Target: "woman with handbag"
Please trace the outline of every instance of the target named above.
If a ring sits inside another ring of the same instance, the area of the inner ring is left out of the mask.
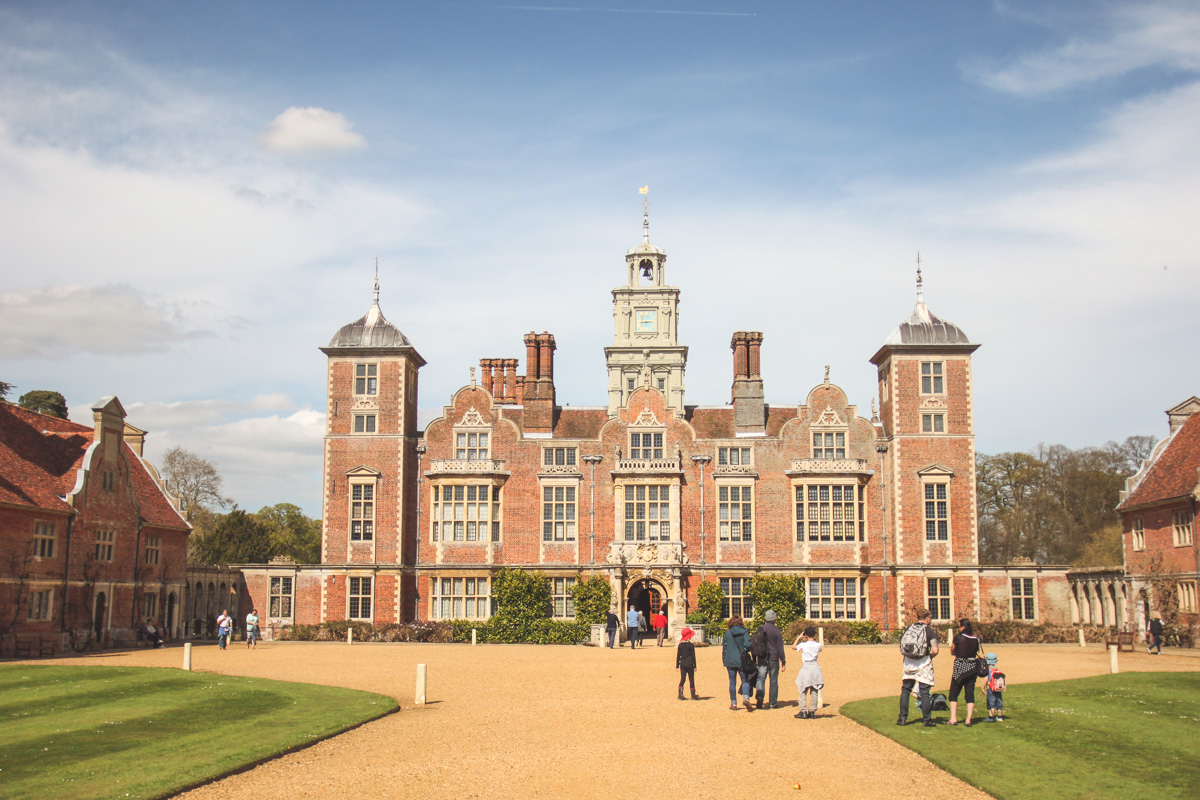
[[[747,632],[743,625],[742,616],[734,614],[730,619],[722,641],[722,663],[727,669],[729,677],[730,710],[737,710],[737,697],[738,681],[742,679],[745,670],[744,656],[749,654]],[[752,710],[751,701],[752,682],[743,680],[742,687],[747,710]]]
[[[974,691],[976,679],[980,673],[978,654],[981,648],[980,639],[973,634],[972,625],[969,619],[959,619],[960,632],[953,640],[951,651],[954,656],[953,675],[949,695],[950,719],[948,725],[957,725],[957,701],[960,690],[964,692],[966,704],[966,712],[965,727],[971,727],[975,701]]]

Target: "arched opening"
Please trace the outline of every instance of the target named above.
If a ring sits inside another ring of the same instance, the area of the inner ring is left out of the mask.
[[[107,597],[105,592],[99,592],[96,596],[94,618],[94,630],[97,643],[103,644],[106,627],[107,611]]]
[[[655,579],[643,578],[632,584],[629,588],[627,596],[627,608],[634,608],[642,612],[649,630],[644,633],[653,633],[652,620],[654,615],[660,612],[668,618],[668,628],[670,624],[669,602],[666,597],[665,587]]]

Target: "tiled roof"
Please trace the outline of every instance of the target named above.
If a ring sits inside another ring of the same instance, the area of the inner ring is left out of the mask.
[[[1118,507],[1123,509],[1190,495],[1197,485],[1200,465],[1200,413],[1194,413],[1173,435],[1138,484]]]
[[[84,456],[94,437],[93,428],[37,413],[10,404],[0,403],[0,501],[60,512],[70,512],[71,506],[64,499],[75,487]],[[141,515],[148,525],[186,530],[190,527],[175,509],[151,476],[142,460],[126,444],[126,455],[129,461]]]
[[[733,422],[733,409],[731,405],[727,407],[698,407],[693,410],[691,420],[697,439],[731,439],[735,437],[735,428]]]
[[[575,408],[563,407],[560,411],[554,430],[554,438],[576,438],[593,439],[598,438],[600,430],[609,419],[606,408]]]

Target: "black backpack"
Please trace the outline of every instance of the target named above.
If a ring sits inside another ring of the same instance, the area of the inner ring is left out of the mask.
[[[766,663],[770,654],[768,638],[764,629],[760,626],[751,637],[750,642],[750,650],[757,663]]]

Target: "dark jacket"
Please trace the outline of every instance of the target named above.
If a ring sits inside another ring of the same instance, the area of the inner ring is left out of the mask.
[[[782,634],[779,628],[773,622],[764,622],[759,629],[765,632],[767,639],[769,651],[769,660],[773,661],[778,660],[782,665],[786,665],[786,648],[783,643]]]
[[[690,641],[680,642],[677,648],[677,653],[676,664],[677,668],[696,669],[695,644]]]
[[[725,634],[722,641],[722,659],[724,667],[742,669],[742,653],[748,648],[748,637],[746,629],[741,626],[732,626]]]
[[[1154,618],[1150,623],[1149,630],[1152,635],[1162,635],[1163,631],[1163,624],[1161,618]]]
[[[607,614],[606,623],[606,630],[615,630],[619,628],[620,624],[619,619],[615,613],[610,610]]]

